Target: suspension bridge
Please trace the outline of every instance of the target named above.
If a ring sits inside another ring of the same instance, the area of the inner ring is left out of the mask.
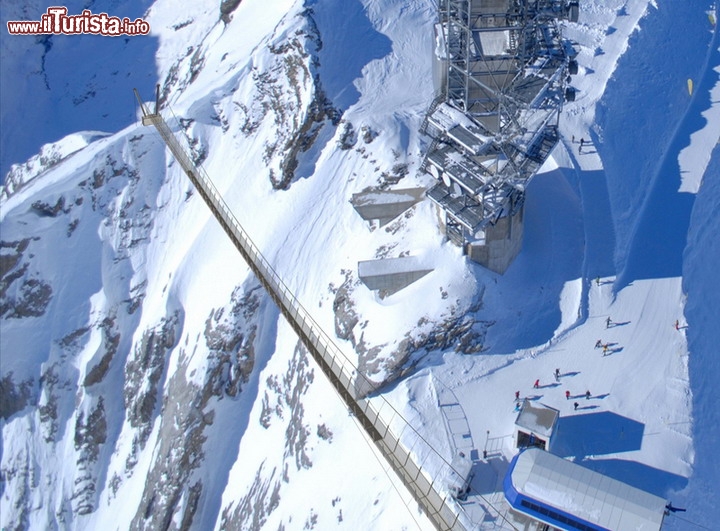
[[[158,110],[158,103],[156,98],[155,112],[151,112],[135,90],[142,112],[142,124],[155,128],[217,220],[268,294],[359,424],[435,527],[440,530],[462,531],[476,527],[444,484],[444,480],[453,472],[451,464],[432,447],[402,416],[397,410],[380,396],[376,406],[367,395],[375,389],[372,383],[363,376],[294,296],[242,227],[206,173],[198,169]],[[488,506],[488,518],[500,529],[504,517]],[[426,463],[433,463],[432,475],[422,466]]]

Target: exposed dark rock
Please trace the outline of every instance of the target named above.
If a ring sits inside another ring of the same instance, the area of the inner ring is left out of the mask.
[[[190,76],[188,84],[191,84],[197,77],[201,71],[205,64],[204,48],[198,47],[193,54],[191,58],[190,65]]]
[[[76,419],[74,439],[75,449],[81,454],[78,463],[86,461],[97,461],[100,445],[104,444],[107,438],[107,423],[105,413],[103,397],[99,397],[97,405],[86,418],[84,413],[80,412]]]
[[[222,309],[213,311],[207,320],[204,334],[212,367],[208,370],[208,383],[207,387],[213,395],[221,397],[225,394],[234,397],[240,392],[242,384],[246,382],[254,367],[255,357],[254,343],[257,327],[254,321],[261,296],[260,288],[258,284],[245,293],[241,288],[236,288],[232,294],[230,311],[226,312]]]
[[[65,199],[62,195],[56,202],[55,205],[51,205],[42,201],[35,201],[32,205],[33,210],[39,215],[43,217],[56,217],[60,213],[64,211],[65,205]]]
[[[205,429],[214,422],[215,412],[211,407],[212,401],[237,396],[253,369],[257,312],[263,295],[258,284],[246,291],[241,287],[234,290],[229,306],[212,311],[206,322],[204,337],[208,351],[208,368],[202,385],[188,380],[186,374],[185,353],[181,350],[179,366],[167,383],[160,418],[160,432],[155,450],[158,456],[153,462],[147,478],[140,505],[131,525],[131,529],[166,529],[180,523],[180,529],[191,529],[195,512],[202,494],[202,482],[189,483],[194,470],[202,465],[204,458]],[[155,335],[155,344],[166,346],[171,343],[166,337],[171,327],[166,323],[161,328],[166,331]]]
[[[52,289],[50,285],[39,279],[35,278],[30,278],[24,280],[15,297],[9,297],[0,299],[0,316],[5,316],[8,318],[15,318],[36,317],[43,316],[52,298]]]
[[[0,417],[7,420],[16,413],[23,410],[33,399],[33,393],[34,389],[32,378],[16,384],[13,380],[13,372],[11,371],[2,378],[0,378]],[[9,355],[9,353],[3,353],[3,355]]]
[[[30,265],[27,261],[23,261],[24,254],[31,240],[30,238],[12,242],[0,242],[0,249],[14,249],[14,253],[0,252],[0,317],[12,318],[37,317],[44,314],[52,298],[52,289],[50,285],[29,273]],[[19,286],[15,282],[21,282]]]
[[[168,389],[163,403],[159,437],[156,449],[157,458],[153,461],[147,476],[141,501],[131,524],[132,530],[157,529],[169,529],[180,507],[184,495],[191,502],[184,504],[184,511],[178,515],[184,529],[190,529],[197,504],[202,492],[202,483],[198,481],[191,485],[189,481],[193,473],[202,463],[204,459],[203,445],[207,438],[204,433],[205,428],[214,422],[214,412],[203,412],[208,403],[203,401],[203,396],[211,396],[201,388],[186,379],[186,365],[181,363],[167,384]]]
[[[353,148],[358,141],[357,134],[351,122],[345,122],[341,133],[340,137],[337,142],[338,147],[342,150],[348,150]]]
[[[324,440],[329,441],[327,442],[332,442],[333,433],[324,423],[317,426],[317,436]]]
[[[281,482],[275,478],[278,469],[273,469],[268,480],[263,479],[264,462],[258,470],[246,496],[240,499],[237,504],[226,507],[222,513],[220,528],[229,531],[253,530],[260,529],[267,520],[267,516],[279,506]]]
[[[58,409],[56,389],[60,380],[57,370],[57,364],[51,364],[43,373],[39,381],[41,390],[44,391],[38,404],[38,413],[46,442],[53,442],[58,429]]]
[[[261,97],[260,105],[264,108],[262,113],[273,112],[278,129],[278,134],[271,142],[267,143],[264,158],[266,163],[271,164],[275,155],[280,157],[278,171],[270,167],[269,176],[273,187],[277,189],[286,189],[294,179],[301,155],[309,150],[314,144],[323,127],[336,127],[339,123],[343,113],[334,107],[324,93],[319,76],[313,72],[319,65],[317,54],[322,47],[322,42],[311,9],[306,9],[302,15],[306,21],[306,31],[297,31],[294,38],[285,40],[280,44],[272,44],[268,47],[272,53],[278,56],[278,60],[267,71],[254,74],[257,89]],[[311,100],[305,103],[303,94],[311,90]],[[290,84],[291,90],[287,90],[286,83]]]
[[[114,318],[106,317],[100,325],[102,332],[102,342],[98,350],[105,351],[99,362],[90,369],[87,373],[84,380],[83,385],[87,387],[94,385],[102,381],[109,369],[110,364],[118,349],[121,337],[119,332],[116,331]]]
[[[364,143],[369,144],[380,134],[375,131],[370,127],[366,125],[361,127],[360,132]]]
[[[227,25],[231,20],[231,15],[240,4],[242,0],[222,0],[220,7],[221,18]]]
[[[260,424],[266,429],[270,427],[271,423],[272,416],[273,410],[269,404],[269,397],[266,391],[262,400],[262,408],[260,418]]]
[[[336,336],[342,339],[348,340],[355,346],[356,342],[353,330],[360,320],[354,309],[350,295],[352,291],[353,282],[348,274],[342,285],[337,289],[333,303],[333,309],[335,317],[335,332]]]
[[[312,464],[307,447],[311,430],[304,422],[304,409],[301,399],[314,379],[314,372],[309,367],[309,359],[305,348],[298,342],[292,358],[288,363],[288,368],[281,378],[270,376],[266,381],[269,391],[275,394],[266,393],[263,403],[264,415],[269,426],[269,418],[274,415],[286,423],[285,438],[286,443],[282,460],[282,467],[265,472],[265,461],[261,464],[247,494],[236,503],[225,508],[222,513],[221,529],[259,529],[266,521],[269,514],[276,509],[279,503],[282,482],[288,482],[293,461],[296,469],[310,468]],[[318,427],[319,432],[331,438],[332,434],[329,429]],[[276,479],[279,472],[282,474]]]
[[[15,268],[20,261],[22,257],[22,253],[17,253],[15,254],[0,254],[0,278],[5,277],[9,272]]]
[[[293,357],[289,364],[288,372],[284,375],[285,403],[290,409],[289,421],[286,430],[286,458],[294,456],[297,469],[310,468],[312,464],[306,448],[310,431],[309,427],[304,424],[304,407],[299,398],[305,394],[309,385],[314,380],[314,373],[312,369],[308,369],[308,356],[304,346],[298,343]]]
[[[66,348],[71,347],[76,344],[79,339],[90,331],[90,327],[82,327],[64,336],[58,343],[61,347]]]
[[[133,444],[134,450],[143,448],[151,432],[157,399],[159,393],[158,384],[164,371],[165,357],[176,342],[176,328],[179,323],[180,314],[176,313],[164,319],[154,328],[146,330],[136,348],[133,357],[126,363],[125,372],[124,402],[127,418],[131,426],[137,429]],[[134,460],[130,459],[128,464],[132,465]]]
[[[147,281],[146,280],[131,288],[130,292],[131,298],[127,301],[127,313],[132,314],[141,306],[146,294]]]
[[[413,336],[409,331],[388,353],[388,344],[368,345],[363,336],[356,338],[353,331],[360,321],[360,317],[355,310],[352,299],[353,284],[350,275],[346,275],[346,281],[336,290],[333,305],[335,317],[335,332],[338,338],[350,340],[358,356],[357,366],[359,373],[365,376],[370,384],[369,392],[385,385],[412,372],[417,364],[427,355],[434,351],[452,350],[466,354],[481,352],[487,329],[492,323],[478,321],[471,316],[480,306],[472,307],[467,314],[459,316],[453,313],[442,321],[437,323],[430,333]],[[421,320],[418,327],[428,323]]]
[[[30,499],[31,493],[37,489],[37,472],[34,468],[35,464],[33,457],[29,453],[28,446],[23,446],[15,453],[3,456],[0,473],[2,479],[0,491],[3,495],[3,503],[10,509],[2,514],[4,525],[3,529],[22,530],[30,529],[29,518],[30,509],[32,505]],[[16,486],[12,491],[3,492],[5,484]]]
[[[67,231],[67,236],[70,237],[77,228],[79,224],[80,220],[79,219],[75,219],[69,223]]]
[[[406,176],[408,175],[409,171],[408,165],[404,163],[398,163],[393,166],[390,172],[381,172],[380,189],[386,189],[392,185],[396,184]]]

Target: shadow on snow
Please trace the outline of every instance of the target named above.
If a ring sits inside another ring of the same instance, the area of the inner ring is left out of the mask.
[[[704,127],[706,120],[700,113],[711,106],[710,91],[718,77],[707,65],[708,48],[707,16],[699,10],[691,16],[684,7],[678,4],[650,10],[642,25],[642,30],[633,34],[628,43],[632,52],[623,55],[598,107],[598,131],[602,131],[602,138],[594,138],[606,169],[618,238],[616,259],[619,276],[615,289],[621,289],[637,279],[678,277],[682,275],[683,252],[686,247],[690,216],[695,198],[693,194],[679,192],[681,171],[678,160],[678,153],[690,143],[690,134]],[[684,20],[683,37],[669,40],[666,35],[675,31],[679,19]],[[696,87],[692,96],[688,94],[687,79],[695,79]]]
[[[611,412],[606,411],[597,413],[584,414],[562,417],[558,420],[556,439],[553,443],[553,453],[562,457],[612,454],[637,450],[641,449],[644,432],[644,424]]]

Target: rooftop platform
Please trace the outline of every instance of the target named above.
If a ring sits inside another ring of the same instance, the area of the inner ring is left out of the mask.
[[[530,432],[549,438],[552,434],[559,418],[559,410],[541,404],[535,405],[530,400],[524,400],[520,411],[515,422],[516,426],[522,427]]]
[[[438,144],[427,154],[427,161],[445,174],[452,180],[456,182],[470,194],[476,196],[481,193],[488,183],[492,181],[493,177],[489,170],[476,162],[467,156],[461,151],[449,144]]]
[[[419,202],[424,198],[425,188],[410,188],[408,189],[386,190],[370,190],[353,194],[351,201],[354,208],[363,219],[369,221],[378,219],[381,227],[403,213]]]
[[[361,281],[371,290],[379,290],[382,295],[390,295],[404,288],[428,274],[434,269],[427,259],[423,257],[411,256],[405,257],[371,260],[358,262],[358,275]]]
[[[440,103],[432,112],[428,117],[428,122],[441,133],[446,134],[470,152],[474,154],[478,153],[491,142],[491,138],[481,128],[462,112],[445,103]]]
[[[470,197],[466,195],[453,196],[450,189],[441,182],[427,191],[427,197],[444,209],[470,231],[474,233],[481,229],[488,221],[482,204]]]

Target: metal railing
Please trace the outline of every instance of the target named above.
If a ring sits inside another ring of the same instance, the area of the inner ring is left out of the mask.
[[[258,279],[347,406],[408,490],[437,529],[458,531],[474,528],[473,524],[457,502],[445,489],[443,481],[450,471],[451,466],[402,416],[395,408],[382,398],[377,399],[380,407],[376,407],[367,396],[375,387],[354,365],[335,344],[295,297],[241,226],[207,175],[199,171],[160,114],[145,114],[142,124],[154,126],[199,193]],[[423,466],[428,460],[432,461],[434,477],[430,476]]]

